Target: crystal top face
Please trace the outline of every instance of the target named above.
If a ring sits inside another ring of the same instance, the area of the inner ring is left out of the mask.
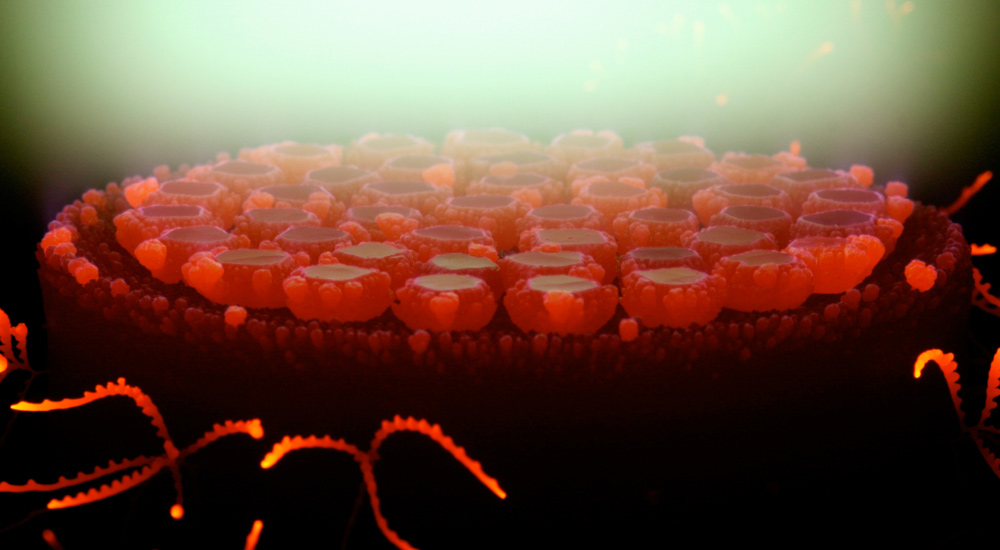
[[[439,164],[448,164],[451,162],[446,158],[434,155],[404,155],[390,160],[388,165],[395,168],[408,169],[415,169],[424,170]]]
[[[543,241],[569,245],[576,244],[603,244],[607,242],[605,238],[597,231],[585,229],[572,228],[570,229],[543,229],[538,232],[538,237]]]
[[[204,243],[217,242],[227,239],[231,236],[227,231],[215,226],[195,226],[191,227],[178,228],[167,231],[161,239],[181,242],[196,243]]]
[[[156,205],[138,208],[143,216],[152,218],[157,217],[193,217],[198,216],[202,213],[202,209],[197,206],[189,205]]]
[[[333,240],[340,240],[348,238],[349,234],[338,229],[326,227],[306,226],[299,225],[291,227],[280,234],[279,237],[284,240],[307,243],[310,242],[321,242]]]
[[[857,189],[826,189],[814,192],[821,198],[837,202],[852,203],[860,203],[865,202],[878,203],[884,200],[875,192],[867,190]]]
[[[505,162],[510,162],[519,165],[533,164],[546,161],[551,160],[549,156],[541,153],[530,151],[512,152],[479,157],[479,160],[484,161],[490,164],[495,164]]]
[[[548,252],[529,251],[524,253],[514,254],[506,257],[515,262],[525,265],[536,267],[567,267],[579,264],[583,259],[583,253],[572,251]]]
[[[645,194],[645,190],[628,184],[616,182],[605,182],[599,181],[587,185],[585,189],[588,194],[599,197],[619,197],[624,198],[637,196]]]
[[[723,245],[749,245],[766,235],[762,232],[734,227],[724,226],[714,226],[701,231],[696,235],[700,241]]]
[[[765,155],[748,155],[750,156],[727,159],[726,162],[733,165],[746,169],[763,169],[773,167],[781,163],[770,157]]]
[[[179,180],[165,182],[159,187],[158,191],[162,193],[169,194],[193,196],[208,196],[218,192],[221,187],[218,184]]]
[[[299,157],[315,157],[327,155],[330,151],[317,145],[309,144],[287,144],[274,147],[274,151],[283,155]]]
[[[511,176],[501,176],[491,175],[486,177],[483,181],[490,184],[496,185],[516,187],[536,185],[544,182],[547,178],[537,174],[519,174]]]
[[[672,285],[687,285],[697,283],[709,275],[706,273],[683,267],[676,267],[674,268],[663,268],[638,272],[640,276],[659,284]]]
[[[472,276],[453,274],[440,274],[417,277],[415,281],[416,284],[427,289],[437,291],[445,291],[464,290],[476,288],[480,283],[481,279]]]
[[[661,140],[654,142],[652,144],[655,151],[659,154],[669,155],[670,154],[682,154],[702,151],[703,150],[691,143],[678,140]]]
[[[781,175],[781,177],[800,182],[808,182],[834,178],[839,176],[836,172],[824,169],[809,169],[800,171],[786,173]]]
[[[615,172],[639,165],[638,161],[631,159],[627,159],[612,157],[599,157],[583,161],[576,165],[582,169],[603,172]]]
[[[543,206],[530,211],[531,215],[540,218],[548,220],[569,220],[586,217],[594,212],[593,208],[583,205],[557,204],[555,205]]]
[[[367,259],[382,259],[397,254],[405,253],[406,251],[392,246],[377,242],[366,242],[358,245],[341,248],[337,252],[347,254],[360,258]]]
[[[780,194],[779,190],[769,186],[760,184],[741,184],[737,185],[723,185],[718,188],[720,191],[730,195],[752,197],[763,197],[776,196]]]
[[[680,168],[658,172],[658,177],[663,180],[681,182],[696,182],[719,178],[719,174],[704,169],[696,168]]]
[[[377,150],[386,151],[396,149],[403,149],[411,147],[417,144],[417,140],[409,136],[403,135],[388,135],[386,136],[376,137],[372,139],[365,141],[361,144],[366,148]]]
[[[692,215],[689,211],[681,209],[661,208],[649,208],[633,211],[630,216],[632,219],[644,221],[657,222],[664,222],[668,223],[685,221],[689,219]]]
[[[464,131],[462,137],[465,142],[473,143],[494,144],[509,144],[527,141],[524,136],[507,130],[499,129],[487,129],[485,130],[470,130]]]
[[[530,287],[534,290],[544,292],[559,291],[573,293],[592,289],[598,286],[597,282],[587,279],[564,275],[554,275],[550,276],[540,276],[534,277],[529,280]]]
[[[632,250],[629,254],[638,259],[657,260],[670,260],[699,257],[695,251],[686,248],[678,247],[646,247]]]
[[[216,261],[224,265],[261,266],[265,266],[277,264],[290,257],[287,253],[282,251],[251,249],[238,249],[223,252],[215,257]]]
[[[430,262],[440,267],[453,270],[492,268],[497,267],[490,259],[481,257],[472,256],[467,254],[455,253],[440,254],[432,258]]]
[[[336,166],[309,171],[308,178],[325,183],[338,183],[353,180],[371,173],[369,171],[348,166]]]
[[[593,135],[587,135],[570,134],[561,137],[554,145],[571,147],[592,148],[604,147],[609,143],[609,139],[605,137]]]
[[[267,223],[291,223],[305,221],[309,219],[309,215],[306,211],[295,208],[269,208],[265,209],[250,209],[246,213],[253,221]]]
[[[297,185],[289,185],[271,186],[258,189],[258,192],[262,192],[267,193],[279,200],[307,201],[313,193],[320,193],[327,195],[327,191],[320,187],[313,185],[303,184]]]
[[[729,206],[722,210],[723,213],[739,219],[755,221],[784,218],[788,214],[783,211],[775,208],[769,207],[749,205],[739,205],[735,206]]]
[[[788,254],[782,252],[769,250],[756,250],[734,255],[729,258],[735,260],[744,265],[752,266],[756,267],[766,265],[784,265],[792,262],[794,257]]]
[[[373,270],[359,267],[342,264],[330,264],[328,265],[316,265],[308,267],[304,270],[304,274],[307,278],[338,282],[346,281],[358,278],[373,272]]]
[[[456,225],[444,225],[418,229],[413,232],[413,233],[422,237],[443,240],[463,240],[483,237],[485,233],[482,229]]]
[[[389,181],[385,182],[377,182],[366,184],[367,187],[387,195],[403,195],[430,192],[434,192],[437,188],[432,184],[423,182],[411,181]]]
[[[468,195],[460,197],[456,197],[449,202],[451,206],[463,208],[482,208],[484,209],[505,207],[516,203],[516,199],[508,196],[492,195]]]
[[[233,175],[242,175],[246,176],[266,174],[276,170],[276,167],[269,165],[236,160],[231,160],[219,164],[213,167],[212,171]]]
[[[420,214],[417,210],[404,206],[387,205],[383,206],[360,206],[352,207],[349,211],[350,216],[354,218],[370,222],[375,223],[379,215],[387,213],[401,215],[405,217],[414,217]]]
[[[800,219],[823,226],[845,226],[868,222],[872,221],[873,216],[869,214],[852,210],[834,210],[825,212],[803,216]]]

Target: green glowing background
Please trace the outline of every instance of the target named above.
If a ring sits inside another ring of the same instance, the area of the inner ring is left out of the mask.
[[[286,139],[342,143],[370,131],[412,132],[438,142],[450,128],[504,126],[546,142],[558,133],[576,128],[613,129],[631,143],[648,138],[702,135],[714,151],[775,152],[797,138],[812,166],[841,168],[857,161],[875,166],[878,179],[897,178],[911,182],[916,198],[945,204],[982,170],[997,169],[1000,65],[1000,1],[852,0],[685,2],[479,1],[252,2],[0,1],[0,166],[6,206],[23,203],[5,218],[28,224],[35,241],[46,221],[84,189],[150,170],[156,164],[206,161],[217,153]]]

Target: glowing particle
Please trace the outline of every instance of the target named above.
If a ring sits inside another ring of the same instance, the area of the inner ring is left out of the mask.
[[[63,547],[56,536],[53,531],[49,529],[42,530],[42,538],[49,546],[52,550],[63,550]]]
[[[973,256],[988,255],[996,253],[997,249],[996,247],[990,244],[976,245],[978,244],[971,244],[971,253]]]
[[[184,515],[184,509],[182,505],[178,504],[174,504],[170,510],[170,514],[173,519],[178,520],[182,519]]]
[[[718,106],[722,107],[728,104],[728,95],[724,93],[719,93],[715,98],[715,102]]]
[[[993,175],[991,171],[986,171],[979,175],[971,186],[968,186],[963,189],[958,199],[949,206],[941,210],[950,215],[955,213],[965,205],[971,197],[977,193],[991,180]]]
[[[255,550],[263,527],[263,522],[259,519],[254,521],[252,528],[246,539],[244,550]]]

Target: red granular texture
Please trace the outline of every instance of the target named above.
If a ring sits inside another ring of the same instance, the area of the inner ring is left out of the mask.
[[[697,169],[707,169],[715,160],[712,152],[691,140],[660,140],[636,144],[634,148],[645,163],[653,164],[660,171],[690,168]]]
[[[566,164],[550,156],[537,151],[516,151],[514,152],[472,157],[466,166],[466,177],[470,183],[484,178],[490,175],[500,176],[505,175],[509,176],[519,174],[533,174],[559,181],[565,178],[567,168]]]
[[[281,251],[243,249],[239,250],[197,252],[182,267],[182,277],[186,283],[212,302],[254,308],[280,308],[285,306],[286,298],[282,286],[283,281],[297,267],[291,255]]]
[[[260,188],[252,192],[243,204],[243,211],[258,208],[288,208],[301,209],[315,214],[322,224],[328,226],[334,226],[343,216],[346,210],[346,206],[335,199],[325,188],[310,184],[299,184]]]
[[[684,240],[683,246],[699,253],[705,261],[707,267],[711,269],[721,257],[759,249],[776,250],[777,246],[776,240],[771,234],[729,226],[717,226],[705,228],[696,233],[688,235]]]
[[[137,245],[142,241],[159,237],[162,232],[168,229],[201,225],[213,225],[223,228],[223,221],[208,210],[199,206],[186,205],[176,206],[169,206],[153,205],[125,211],[112,219],[116,229],[116,240],[127,252],[132,253]]]
[[[793,225],[791,231],[791,238],[795,239],[813,236],[820,237],[845,237],[851,235],[871,235],[880,239],[885,247],[886,255],[890,254],[895,248],[895,244],[902,232],[903,228],[902,224],[892,218],[878,218],[868,213],[846,210],[833,210],[819,213],[800,216]]]
[[[514,287],[509,289],[504,299],[504,305],[513,323],[525,332],[534,331],[539,333],[576,334],[594,333],[606,324],[615,313],[618,302],[618,288],[612,285],[601,285],[591,280],[568,276],[539,276],[518,281]],[[545,290],[560,287],[564,290]]]
[[[697,168],[679,168],[658,172],[651,182],[650,186],[660,189],[667,197],[669,207],[693,210],[692,197],[699,191],[721,185],[730,185],[734,183],[720,174],[705,169]]]
[[[388,273],[391,279],[391,288],[395,290],[401,286],[416,273],[418,260],[415,252],[394,243],[378,243],[372,242],[337,249],[329,257],[335,262],[382,271]],[[323,263],[322,257],[319,262]]]
[[[500,259],[499,263],[503,287],[509,289],[515,286],[519,281],[542,275],[565,275],[592,280],[599,283],[604,280],[605,269],[590,256],[576,251],[547,252],[535,251],[508,255]]]
[[[846,237],[810,237],[797,239],[791,242],[784,252],[794,255],[805,263],[813,273],[814,293],[823,294],[838,294],[855,287],[870,275],[875,266],[885,253],[884,245],[876,238],[869,235],[854,235]],[[874,291],[869,289],[872,285],[867,286],[862,297],[867,301],[873,291],[877,296],[878,286]]]
[[[286,184],[297,184],[301,182],[309,171],[329,166],[337,166],[341,164],[343,154],[342,149],[339,145],[324,145],[300,144],[289,140],[278,144],[267,145],[254,149],[245,149],[239,152],[238,159],[246,161],[277,166],[284,174]]]
[[[623,278],[632,272],[664,268],[685,267],[698,271],[708,272],[705,261],[696,251],[681,247],[645,247],[633,249],[620,257],[620,276]]]
[[[182,278],[181,268],[194,253],[222,248],[227,249],[249,248],[251,244],[248,237],[228,233],[216,226],[194,226],[166,230],[157,238],[144,241],[135,248],[134,255],[139,262],[148,269],[153,277],[169,284],[178,283]]]
[[[440,187],[425,182],[389,181],[387,182],[376,182],[367,184],[352,197],[352,206],[374,206],[385,205],[404,206],[416,209],[425,216],[433,214],[437,206],[453,196],[451,187]]]
[[[414,230],[424,225],[424,217],[418,210],[403,206],[357,206],[348,209],[343,218],[342,223],[356,223],[368,232],[370,240],[378,242],[387,241],[396,241],[403,234]]]
[[[545,153],[570,165],[584,159],[600,156],[613,156],[620,153],[624,148],[622,138],[615,133],[610,131],[595,132],[591,130],[575,130],[575,131],[557,136],[546,149]]]
[[[437,206],[434,215],[438,223],[446,225],[453,224],[479,228],[488,232],[494,240],[496,248],[500,250],[509,250],[516,246],[518,238],[516,223],[531,209],[530,205],[510,197],[485,194],[450,198],[443,204]]]
[[[851,210],[871,214],[877,218],[886,216],[886,197],[880,193],[870,190],[857,188],[851,189],[843,188],[823,189],[812,192],[801,206],[801,216],[835,210]]]
[[[532,209],[522,218],[517,221],[517,226],[519,235],[524,232],[539,229],[566,229],[575,228],[601,230],[605,225],[605,217],[590,205],[584,205],[553,204]]]
[[[340,202],[346,205],[351,205],[351,199],[365,184],[380,181],[381,177],[376,172],[351,166],[331,166],[307,172],[301,183],[319,186],[327,190]]]
[[[225,160],[214,165],[204,165],[195,167],[187,173],[186,178],[198,181],[213,182],[221,184],[242,198],[246,198],[252,190],[264,187],[285,184],[285,175],[278,167],[266,164],[254,163],[237,160]]]
[[[715,319],[721,311],[727,296],[726,279],[721,275],[704,273],[681,267],[642,271],[634,271],[625,276],[622,285],[622,306],[629,315],[640,319],[646,327],[666,326],[674,328],[687,328],[693,324],[703,326]]]
[[[790,240],[790,234],[793,221],[791,216],[786,212],[775,208],[758,206],[741,205],[727,207],[717,214],[713,215],[709,222],[709,227],[720,226],[729,226],[769,233],[774,236],[778,247],[784,247]]]
[[[494,247],[494,240],[485,230],[473,227],[440,225],[420,229],[401,235],[397,242],[415,252],[419,261],[426,261],[439,254],[448,253],[471,253],[472,245],[481,245],[487,247]]]
[[[563,182],[541,174],[517,172],[505,175],[488,175],[479,180],[471,181],[466,190],[467,194],[484,194],[510,196],[529,204],[535,208],[546,205],[561,204],[563,200],[564,186]]]
[[[852,173],[839,170],[815,169],[804,169],[776,175],[768,184],[786,192],[792,198],[792,214],[797,217],[801,211],[801,206],[813,192],[828,189],[861,189],[865,188]]]
[[[612,157],[597,157],[585,159],[574,163],[567,172],[566,181],[571,184],[577,180],[600,176],[608,178],[608,180],[615,181],[622,177],[630,177],[642,180],[647,188],[657,171],[657,167],[635,159],[610,156]]]
[[[679,246],[682,242],[682,238],[686,233],[698,231],[700,227],[697,217],[690,211],[685,210],[654,207],[619,213],[611,223],[611,232],[617,240],[619,254],[623,254],[635,248],[648,247]]]
[[[713,163],[709,169],[722,175],[733,182],[739,184],[767,184],[778,174],[800,170],[807,168],[804,159],[787,154],[778,154],[773,156],[759,155],[749,155],[742,153],[729,152],[724,154],[721,161]]]
[[[182,179],[162,183],[156,191],[147,196],[143,204],[144,206],[155,205],[194,205],[203,207],[212,212],[221,219],[224,228],[231,227],[235,216],[241,212],[240,197],[222,185],[214,182],[204,182]]]
[[[657,188],[647,189],[620,182],[607,181],[602,176],[599,180],[596,176],[581,189],[578,195],[570,203],[576,205],[587,205],[593,207],[603,215],[606,221],[606,226],[602,229],[610,231],[612,220],[621,213],[646,208],[663,208],[667,206],[666,196]]]
[[[410,135],[394,134],[384,134],[370,133],[352,142],[345,153],[345,164],[352,165],[371,170],[377,170],[387,161],[395,157],[403,155],[433,155],[434,145],[422,138]]]
[[[254,208],[247,211],[235,218],[232,232],[238,235],[246,235],[254,247],[258,246],[262,241],[267,240],[273,241],[277,236],[292,226],[313,226],[317,227],[321,225],[320,219],[314,213],[299,209],[290,208],[282,209]]]
[[[771,251],[752,251],[722,258],[716,264],[712,274],[724,276],[726,280],[727,297],[723,307],[745,312],[754,311],[789,310],[797,308],[807,300],[813,289],[813,274],[803,261],[786,253]]]
[[[617,272],[617,244],[611,235],[603,231],[573,228],[574,229],[535,229],[523,232],[520,237],[519,250],[524,251],[577,251],[590,256],[605,269],[604,282],[609,285],[614,279]]]
[[[911,260],[904,269],[904,274],[909,285],[913,288],[921,292],[925,292],[932,289],[937,279],[937,271],[934,266],[930,266],[919,260]]]
[[[457,253],[449,253],[436,256],[425,262],[421,262],[417,270],[419,275],[448,274],[454,274],[474,276],[483,280],[487,283],[497,300],[503,295],[505,288],[501,280],[501,267],[488,258],[480,257]]]
[[[374,270],[341,264],[299,267],[282,283],[287,299],[287,306],[295,316],[301,319],[310,320],[349,322],[353,321],[366,322],[382,314],[392,303],[391,277],[386,273]]]
[[[302,252],[307,253],[312,264],[318,263],[320,255],[325,252],[332,252],[338,248],[349,246],[356,244],[354,237],[350,234],[335,228],[307,226],[294,226],[285,230],[274,239],[273,244],[292,255]],[[271,241],[262,241],[261,248],[265,248],[263,243]]]
[[[489,323],[497,309],[497,303],[493,293],[484,280],[465,275],[427,275],[413,278],[395,292],[399,301],[392,305],[393,313],[412,330],[424,329],[437,332],[441,331],[462,330],[478,331]],[[456,288],[448,287],[457,281]],[[440,283],[445,289],[437,288]]]
[[[693,207],[703,225],[708,225],[712,217],[727,207],[741,205],[759,206],[775,208],[787,212],[791,212],[791,200],[785,192],[766,185],[756,184],[745,184],[743,185],[724,185],[702,190],[695,193],[692,198]]]

